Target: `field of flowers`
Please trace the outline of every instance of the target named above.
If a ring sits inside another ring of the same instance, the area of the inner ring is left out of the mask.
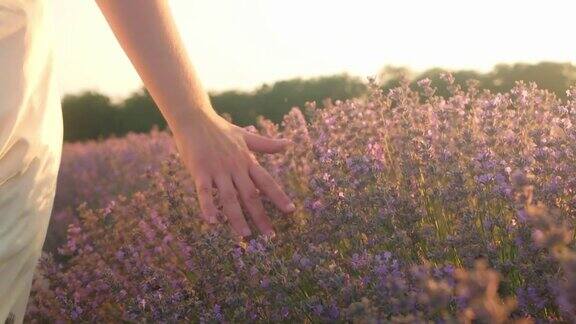
[[[435,96],[429,80],[421,80],[415,89],[406,84],[385,93],[371,81],[371,96],[344,102],[326,103],[322,110],[309,103],[303,111],[294,108],[279,127],[262,119],[258,130],[265,135],[291,139],[294,143],[285,154],[259,157],[263,165],[280,181],[299,207],[296,213],[285,217],[268,204],[278,234],[273,238],[255,237],[238,243],[223,225],[212,226],[201,221],[192,182],[177,157],[169,135],[161,132],[91,143],[66,145],[48,249],[57,252],[42,258],[27,314],[30,322],[309,322],[409,323],[426,322],[478,322],[482,323],[576,321],[576,257],[574,239],[576,229],[576,88],[569,89],[567,102],[535,86],[520,83],[508,93],[495,94],[480,90],[472,80],[464,91],[447,75],[442,76],[451,95],[447,98]]]

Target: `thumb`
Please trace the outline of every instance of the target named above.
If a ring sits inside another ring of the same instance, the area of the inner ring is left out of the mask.
[[[281,139],[273,139],[269,138],[256,134],[245,131],[244,136],[245,141],[249,149],[256,152],[269,153],[277,153],[283,151],[287,145],[291,143],[289,140]]]

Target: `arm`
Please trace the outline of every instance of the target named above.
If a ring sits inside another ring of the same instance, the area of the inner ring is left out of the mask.
[[[261,232],[267,234],[273,233],[272,224],[263,207],[259,192],[265,193],[283,212],[294,212],[294,205],[264,168],[259,165],[249,150],[274,154],[281,151],[286,147],[287,141],[269,139],[246,131],[227,122],[213,110],[208,96],[198,79],[181,40],[165,0],[96,0],[120,44],[131,61],[173,132],[175,141],[183,162],[194,178],[203,218],[215,224],[217,211],[212,196],[213,185],[218,189],[224,214],[238,235],[246,236],[251,234],[241,208],[242,202]]]

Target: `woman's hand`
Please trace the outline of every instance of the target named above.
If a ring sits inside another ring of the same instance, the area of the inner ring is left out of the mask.
[[[111,28],[172,130],[183,161],[195,179],[202,213],[207,220],[216,222],[217,209],[212,198],[212,189],[214,184],[218,190],[224,213],[235,231],[244,237],[251,234],[240,205],[244,206],[261,232],[272,235],[273,228],[260,199],[260,193],[266,194],[283,212],[292,212],[295,207],[266,171],[256,161],[250,151],[273,153],[281,151],[287,143],[283,141],[268,139],[248,132],[227,122],[216,114],[211,106],[208,94],[202,87],[179,35],[166,1],[162,0],[96,0]]]
[[[273,226],[263,206],[261,199],[261,194],[268,196],[273,203],[283,212],[291,212],[295,210],[295,206],[270,175],[257,161],[251,152],[275,153],[283,151],[289,142],[285,140],[270,139],[247,131],[226,121],[212,110],[201,117],[197,115],[185,125],[180,124],[174,130],[174,137],[183,162],[195,180],[198,197],[203,217],[211,223],[216,223],[218,210],[213,199],[213,186],[217,188],[222,209],[225,216],[236,233],[242,236],[249,236],[251,232],[241,208],[242,205],[258,228],[264,235],[274,235]]]

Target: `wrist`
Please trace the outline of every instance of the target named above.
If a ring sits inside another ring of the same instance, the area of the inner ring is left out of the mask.
[[[179,137],[181,135],[188,136],[198,132],[205,133],[218,127],[218,123],[221,118],[211,106],[205,106],[205,107],[190,109],[182,113],[172,117],[168,122],[170,128],[175,136]]]
[[[182,109],[182,111],[167,118],[167,122],[174,133],[181,132],[188,130],[208,127],[216,121],[219,116],[209,104],[207,105],[199,106],[194,108],[190,107],[186,109]]]

